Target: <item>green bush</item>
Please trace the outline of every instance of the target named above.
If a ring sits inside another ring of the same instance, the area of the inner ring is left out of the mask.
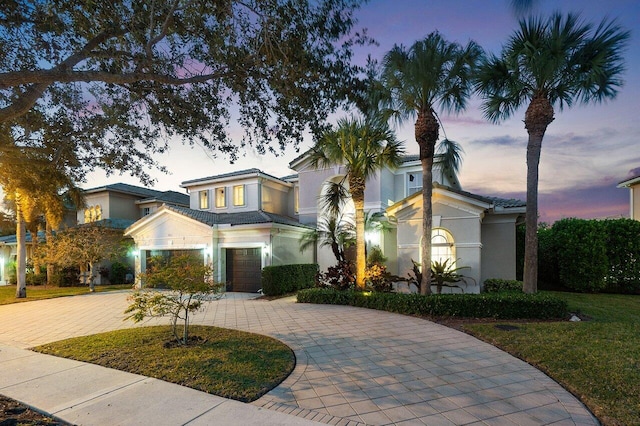
[[[619,293],[640,293],[640,221],[629,219],[619,219],[615,220],[608,220],[601,222],[604,232],[607,237],[607,256],[609,269],[605,278],[606,286],[605,291]]]
[[[52,285],[60,287],[72,287],[80,285],[79,276],[80,272],[78,267],[68,267],[66,268],[57,268],[53,275],[52,280]]]
[[[539,289],[566,289],[583,292],[597,292],[602,291],[620,293],[640,293],[640,222],[629,219],[601,220],[564,219],[555,223],[552,227],[538,230],[539,248]]]
[[[554,244],[557,248],[555,255],[558,263],[558,270],[560,282],[570,289],[583,292],[597,292],[606,288],[605,277],[609,268],[607,257],[606,237],[598,221],[574,219],[563,219],[554,223],[552,229],[554,233]]]
[[[291,265],[269,266],[262,269],[262,286],[263,294],[270,296],[276,296],[297,291],[303,289],[315,286],[315,279],[318,272],[318,264],[293,264]]]
[[[25,277],[26,285],[33,286],[35,286],[46,285],[47,281],[47,277],[46,272],[44,273],[36,274],[33,272],[27,272]]]
[[[113,284],[122,284],[126,282],[126,274],[131,270],[128,266],[120,262],[115,261],[111,264],[109,281]]]
[[[523,287],[523,281],[492,278],[484,281],[484,293],[492,293],[506,291],[517,291],[521,292]]]
[[[297,299],[301,303],[310,303],[347,305],[387,311],[410,315],[441,317],[516,319],[552,319],[567,317],[568,309],[566,301],[549,294],[541,293],[530,295],[522,293],[511,292],[472,294],[449,294],[424,296],[417,294],[411,294],[341,291],[324,288],[316,288],[299,291]]]

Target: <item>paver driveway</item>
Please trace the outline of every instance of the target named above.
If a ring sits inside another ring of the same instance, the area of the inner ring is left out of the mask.
[[[270,335],[286,343],[294,349],[297,359],[296,369],[281,385],[252,404],[331,424],[500,425],[590,425],[599,423],[577,399],[540,371],[494,347],[458,331],[421,319],[384,312],[341,306],[298,304],[291,298],[273,301],[251,300],[242,295],[229,294],[226,299],[205,304],[205,309],[194,317],[194,323],[220,326]],[[127,292],[96,294],[0,306],[0,342],[22,348],[70,337],[129,327],[134,324],[123,321]]]

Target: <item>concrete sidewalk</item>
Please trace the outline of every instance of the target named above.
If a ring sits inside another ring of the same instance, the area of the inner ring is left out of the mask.
[[[103,368],[19,350],[61,339],[135,326],[130,321],[123,321],[127,292],[113,292],[0,306],[0,344],[5,344],[0,355],[0,393],[18,399],[77,424],[198,424],[304,424],[308,421],[343,425],[598,425],[597,420],[575,397],[534,367],[466,334],[422,319],[378,311],[342,306],[297,304],[293,298],[270,301],[249,299],[248,295],[230,294],[220,301],[205,303],[203,310],[194,316],[192,323],[237,329],[272,336],[289,345],[295,351],[297,362],[294,371],[284,382],[252,404],[242,404],[159,381]],[[154,320],[144,325],[152,325],[167,321]],[[159,422],[149,420],[156,415]]]
[[[81,362],[37,353],[0,344],[0,393],[73,424],[84,425],[202,425],[222,424],[230,425],[317,425],[321,423],[227,399],[163,381]]]

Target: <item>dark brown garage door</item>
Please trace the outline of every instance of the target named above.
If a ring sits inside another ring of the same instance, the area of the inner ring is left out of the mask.
[[[261,287],[261,248],[251,248],[247,249],[226,249],[227,260],[226,267],[228,287],[228,291],[245,292],[257,292]]]

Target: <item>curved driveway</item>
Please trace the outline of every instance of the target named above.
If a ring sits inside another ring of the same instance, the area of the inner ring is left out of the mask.
[[[298,304],[291,298],[269,301],[248,299],[246,295],[228,294],[225,299],[205,304],[204,310],[196,314],[193,322],[254,332],[274,336],[294,349],[297,359],[296,369],[283,383],[252,404],[328,424],[349,425],[365,424],[458,425],[594,425],[599,423],[577,399],[540,371],[494,347],[458,331],[421,319],[384,312],[341,306]],[[0,306],[0,343],[23,348],[71,337],[130,327],[133,323],[123,321],[127,292],[103,293]]]

